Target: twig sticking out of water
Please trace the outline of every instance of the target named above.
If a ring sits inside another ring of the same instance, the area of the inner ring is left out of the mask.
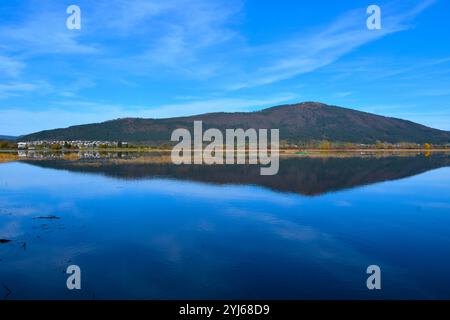
[[[60,217],[54,215],[51,215],[47,216],[41,216],[33,218],[33,219],[37,219],[44,220],[44,219],[49,220],[53,220],[60,219]]]

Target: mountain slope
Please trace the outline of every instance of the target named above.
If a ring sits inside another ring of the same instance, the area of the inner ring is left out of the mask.
[[[359,143],[374,143],[379,140],[387,142],[446,143],[450,142],[450,132],[434,129],[409,121],[381,116],[340,107],[311,102],[299,103],[301,104],[278,106],[254,112],[220,113],[211,113],[194,116],[162,119],[149,119],[133,118],[119,119],[96,124],[79,125],[63,129],[47,130],[20,137],[22,141],[43,140],[99,140],[144,142],[151,143],[166,143],[170,141],[171,134],[174,129],[182,127],[192,130],[194,120],[202,120],[204,130],[211,127],[223,130],[227,128],[269,128],[280,128],[280,139],[296,143],[300,141],[324,140]]]
[[[12,141],[17,139],[17,137],[13,136],[4,135],[0,135],[0,140],[3,140]]]
[[[192,165],[178,166],[171,163],[151,163],[129,160],[125,162],[117,162],[113,159],[86,159],[75,161],[45,160],[28,160],[24,162],[40,167],[103,175],[120,179],[134,180],[154,178],[166,178],[220,184],[243,184],[264,186],[273,190],[283,192],[293,192],[305,195],[316,195],[339,190],[386,181],[400,179],[441,167],[450,166],[450,157],[443,154],[434,154],[430,157],[420,156],[404,157],[400,156],[376,157],[328,158],[326,162],[318,158],[292,157],[281,159],[279,174],[272,176],[261,176],[259,166],[225,165]]]

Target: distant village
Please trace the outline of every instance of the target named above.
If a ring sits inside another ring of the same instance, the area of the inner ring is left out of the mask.
[[[39,140],[37,141],[18,142],[17,145],[18,149],[26,149],[30,150],[39,149],[49,148],[56,149],[76,149],[99,148],[128,148],[128,142],[116,141],[83,141],[79,140],[69,141],[59,140],[55,141],[49,140]]]
[[[159,149],[170,148],[171,144],[152,145],[148,145],[141,143],[137,144],[121,141],[106,141],[98,140],[94,141],[78,140],[38,140],[34,141],[24,141],[14,142],[0,141],[0,149],[37,150],[78,150],[101,149],[125,149],[142,148]],[[307,149],[312,150],[316,149],[321,150],[365,150],[369,149],[386,150],[395,150],[412,149],[416,150],[423,149],[450,149],[450,144],[437,144],[423,143],[425,144],[402,142],[404,143],[391,143],[378,141],[374,144],[370,144],[343,142],[334,142],[326,140],[292,143],[280,140],[280,149]]]

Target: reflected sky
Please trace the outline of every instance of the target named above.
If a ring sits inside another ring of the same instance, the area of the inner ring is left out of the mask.
[[[0,290],[0,298],[13,299],[27,298],[96,299],[116,298],[173,299],[249,299],[408,298],[450,298],[450,167],[444,167],[399,180],[382,182],[328,193],[312,197],[292,192],[280,192],[258,185],[216,184],[164,177],[127,180],[101,175],[48,168],[17,162],[0,165],[0,238],[11,239],[10,243],[0,244],[0,282],[13,292],[7,296]],[[71,264],[78,264],[82,270],[82,291],[67,291],[65,268]],[[373,263],[382,268],[382,291],[369,291],[366,287],[366,267]],[[54,215],[60,219],[38,219]]]

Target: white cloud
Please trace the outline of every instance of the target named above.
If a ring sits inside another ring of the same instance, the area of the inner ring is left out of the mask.
[[[150,20],[173,8],[176,8],[176,1],[133,0],[135,1],[121,0],[109,0],[107,1],[101,0],[95,2],[92,16],[96,16],[96,21],[91,21],[91,23],[97,25],[97,29],[104,28],[112,29],[116,32],[120,32],[122,36],[131,33],[141,32],[146,23]]]
[[[46,7],[44,3],[31,11],[21,22],[14,24],[3,24],[0,30],[0,39],[5,51],[12,52],[16,55],[27,57],[38,55],[55,54],[73,54],[73,55],[98,53],[99,51],[95,45],[81,43],[80,37],[84,34],[80,32],[68,30],[65,23],[67,17],[64,6],[56,8]]]
[[[119,68],[128,73],[142,75],[152,75],[175,74],[197,79],[206,79],[220,74],[226,66],[230,59],[224,53],[228,47],[235,47],[240,40],[240,35],[233,27],[233,23],[239,15],[243,5],[243,0],[218,0],[214,1],[196,0],[174,0],[165,2],[145,1],[139,1],[127,3],[127,10],[114,10],[125,5],[122,1],[112,1],[107,4],[113,8],[107,15],[102,18],[102,27],[110,28],[115,31],[116,40],[127,41],[133,39],[142,44],[137,51],[124,53],[119,50],[111,50],[111,56],[102,61],[114,68]]]
[[[73,81],[63,88],[59,89],[59,95],[64,96],[62,97],[72,98],[77,96],[81,90],[90,88],[94,88],[96,86],[96,82],[88,77],[86,76],[80,76],[75,80]]]
[[[24,63],[16,59],[5,56],[0,55],[0,69],[3,75],[4,76],[17,78],[25,67]]]
[[[240,18],[244,2],[240,0],[225,1],[187,0],[156,1],[152,0],[139,0],[133,1],[111,0],[94,2],[80,1],[88,13],[83,13],[83,29],[79,32],[68,31],[65,26],[65,15],[60,12],[64,7],[46,2],[47,6],[36,9],[23,20],[22,24],[4,26],[0,32],[0,39],[5,46],[26,55],[47,54],[100,54],[95,58],[98,62],[131,74],[152,75],[163,72],[176,73],[199,79],[222,78],[219,83],[229,90],[234,90],[270,84],[316,70],[332,63],[346,54],[363,45],[392,33],[407,29],[411,20],[435,1],[423,1],[418,5],[398,14],[383,11],[383,29],[374,31],[365,27],[366,12],[364,8],[349,12],[327,26],[309,35],[292,35],[280,41],[256,47],[249,45],[235,27]],[[130,44],[134,45],[132,52],[127,49]],[[93,38],[103,45],[92,43]]]
[[[7,122],[3,119],[2,128],[13,128],[14,123],[20,128],[29,128],[30,132],[42,129],[106,120],[116,117],[136,116],[145,117],[168,117],[218,111],[233,111],[246,110],[252,106],[263,106],[291,100],[298,96],[288,94],[254,99],[235,97],[230,91],[267,85],[308,73],[329,65],[359,47],[393,33],[408,29],[413,18],[435,1],[421,1],[419,5],[402,11],[383,10],[383,30],[368,31],[365,26],[366,13],[364,8],[349,12],[328,25],[317,29],[315,33],[283,36],[284,40],[253,47],[237,29],[241,18],[244,0],[173,0],[169,1],[143,0],[130,1],[120,0],[106,0],[91,1],[79,0],[83,19],[81,31],[68,31],[65,26],[65,4],[43,0],[39,6],[33,7],[12,24],[3,22],[0,32],[0,65],[6,77],[19,77],[0,85],[0,98],[8,98],[27,93],[31,94],[54,93],[56,97],[74,98],[82,89],[94,87],[98,82],[105,89],[121,88],[124,83],[144,87],[146,80],[152,77],[157,80],[178,81],[182,76],[203,81],[194,83],[205,87],[221,96],[228,95],[224,98],[187,101],[148,108],[141,106],[129,106],[89,103],[71,104],[71,101],[43,106],[43,110],[14,108],[3,103],[0,114],[19,117]],[[23,68],[34,67],[42,78],[42,67],[48,65],[49,58],[71,55],[71,60],[59,60],[58,68],[48,71],[48,81],[36,81],[36,74],[23,75]],[[339,88],[337,95],[343,97],[349,95],[350,91]],[[74,80],[79,74],[88,75]],[[18,129],[5,129],[12,133]],[[35,118],[43,121],[26,121]],[[205,91],[206,98],[212,95]],[[433,94],[447,93],[440,91]]]
[[[52,90],[51,86],[46,82],[41,81],[37,82],[33,82],[29,83],[21,82],[12,82],[0,84],[0,99],[4,99],[7,98],[20,96],[24,94],[35,93],[39,94],[43,94],[48,92]]]
[[[180,116],[214,112],[229,112],[248,111],[265,106],[272,106],[276,104],[285,103],[299,98],[299,95],[287,93],[289,94],[279,95],[258,99],[228,98],[208,100],[196,101],[181,103],[162,105],[144,112],[149,117],[153,117],[160,118]]]
[[[382,30],[368,30],[365,26],[367,16],[363,8],[349,12],[321,30],[317,30],[314,34],[293,36],[282,42],[269,44],[260,48],[254,48],[250,51],[252,59],[257,56],[258,66],[253,66],[245,71],[245,76],[241,76],[241,81],[236,81],[235,75],[233,82],[226,87],[230,90],[235,90],[269,84],[294,77],[298,75],[311,72],[335,62],[341,57],[366,44],[382,38],[390,34],[409,29],[411,20],[418,14],[432,4],[435,1],[426,1],[400,14],[390,14],[384,15]]]
[[[347,97],[353,94],[353,92],[351,91],[340,91],[342,92],[338,92],[334,95],[337,97],[342,98]]]

